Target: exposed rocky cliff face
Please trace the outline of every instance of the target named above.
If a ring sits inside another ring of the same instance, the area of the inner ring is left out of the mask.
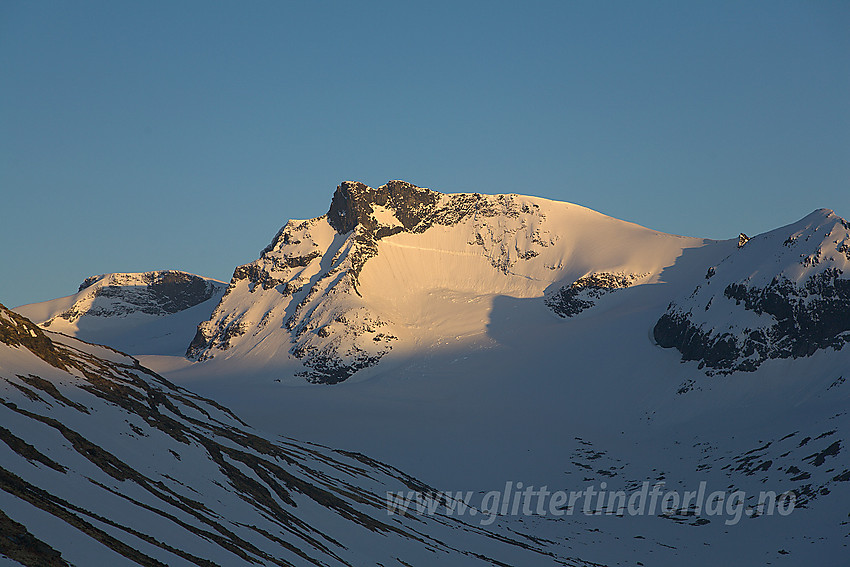
[[[46,337],[44,331],[27,319],[0,304],[0,343],[13,347],[24,347],[39,358],[51,365],[61,369],[66,368],[62,358],[57,352],[52,341]]]
[[[850,339],[850,224],[828,210],[818,210],[797,223],[750,239],[724,261],[708,270],[706,276],[689,297],[675,299],[655,326],[653,335],[660,346],[679,349],[684,360],[695,360],[712,372],[752,371],[768,359],[808,357],[820,349],[841,349]]]
[[[362,225],[368,232],[374,233],[377,239],[404,230],[414,230],[433,214],[439,200],[438,193],[401,181],[390,181],[377,189],[358,182],[344,182],[338,187],[333,196],[330,208],[327,214],[329,223],[342,235],[349,232]],[[382,225],[380,217],[381,208],[389,210],[397,222],[390,225]]]
[[[355,222],[356,229],[342,234],[336,233],[326,215],[315,219],[289,222],[262,253],[259,260],[236,268],[224,297],[209,321],[202,322],[187,351],[187,357],[204,361],[228,350],[244,338],[266,333],[275,334],[274,355],[298,359],[304,364],[303,376],[314,382],[335,383],[347,378],[355,372],[376,362],[386,353],[395,337],[380,330],[387,324],[357,302],[357,273],[368,258],[374,255],[375,227],[387,229],[387,224]],[[356,222],[356,208],[346,212],[338,211],[337,215]]]
[[[351,275],[355,282],[360,271],[367,260],[377,254],[377,241],[402,232],[422,233],[434,226],[451,227],[473,217],[484,219],[500,217],[507,219],[519,219],[523,216],[540,215],[539,207],[527,204],[521,205],[515,202],[510,195],[487,196],[475,193],[446,195],[401,181],[392,181],[376,189],[357,182],[344,182],[335,191],[327,217],[328,221],[339,234],[353,233],[359,249],[353,254]],[[492,262],[495,267],[505,272],[509,267],[510,259],[493,257]],[[530,259],[538,254],[533,249],[520,253],[520,259]],[[481,234],[472,243],[483,247],[487,244]],[[538,237],[536,244],[546,246],[550,244]]]

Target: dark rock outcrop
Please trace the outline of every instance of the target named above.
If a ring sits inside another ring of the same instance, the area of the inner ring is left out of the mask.
[[[595,300],[613,291],[630,287],[641,276],[634,274],[617,274],[606,272],[599,272],[586,275],[576,281],[569,286],[563,286],[550,296],[544,299],[545,304],[556,314],[564,318],[574,316],[595,305]]]
[[[330,224],[341,234],[349,233],[359,224],[379,238],[404,230],[412,230],[420,223],[431,215],[439,199],[439,194],[403,181],[393,180],[378,188],[371,188],[360,182],[344,182],[338,186],[333,196],[327,216]],[[401,226],[390,228],[384,227],[382,233],[378,234],[378,224],[373,214],[374,204],[392,210]]]
[[[687,312],[670,310],[660,317],[653,330],[654,339],[660,346],[679,350],[684,360],[700,361],[701,365],[720,372],[755,370],[765,360],[779,358],[796,358],[810,356],[820,349],[832,348],[838,350],[850,341],[850,280],[841,278],[842,272],[836,268],[830,268],[810,276],[799,285],[783,277],[777,277],[766,287],[748,286],[741,283],[728,284],[722,294],[744,310],[771,316],[767,325],[753,329],[745,328],[741,333],[719,332],[713,329],[706,330],[694,323]]]

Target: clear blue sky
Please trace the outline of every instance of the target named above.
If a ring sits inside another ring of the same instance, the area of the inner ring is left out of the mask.
[[[334,187],[348,178],[376,185],[398,178],[443,192],[524,193],[577,203],[666,232],[718,238],[757,233],[791,222],[822,206],[850,217],[850,2],[610,2],[440,2],[252,2],[172,1],[38,2],[6,0],[0,6],[0,301],[10,306],[71,294],[85,277],[96,273],[174,268],[228,280],[235,266],[253,260],[288,218],[310,218],[326,213]]]

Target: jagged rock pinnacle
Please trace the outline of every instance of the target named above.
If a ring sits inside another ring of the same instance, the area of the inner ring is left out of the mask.
[[[405,229],[411,229],[432,211],[439,198],[439,193],[399,180],[393,180],[375,189],[359,182],[345,181],[338,186],[333,196],[327,220],[336,231],[342,234],[349,232],[360,224],[374,230],[376,223],[373,215],[374,205],[389,208]]]

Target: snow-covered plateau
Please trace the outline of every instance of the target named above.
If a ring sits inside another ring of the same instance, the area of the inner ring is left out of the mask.
[[[176,271],[89,277],[75,295],[0,312],[0,394],[2,405],[2,532],[18,534],[0,553],[24,564],[92,564],[92,559],[142,564],[447,565],[716,565],[846,565],[850,543],[850,462],[845,441],[850,423],[850,223],[826,208],[768,233],[719,241],[660,233],[577,205],[521,195],[444,194],[397,180],[377,188],[345,181],[335,191],[326,215],[287,222],[255,261],[236,267],[229,284]],[[476,514],[388,514],[386,492],[471,492]],[[591,501],[589,489],[629,497],[657,485],[668,505],[634,514]],[[585,494],[571,503],[485,507],[488,500],[513,498],[522,488],[531,493]],[[687,492],[723,495],[721,510],[682,502]],[[759,501],[766,492],[793,504],[779,513]],[[24,553],[37,553],[55,563],[27,563]]]

